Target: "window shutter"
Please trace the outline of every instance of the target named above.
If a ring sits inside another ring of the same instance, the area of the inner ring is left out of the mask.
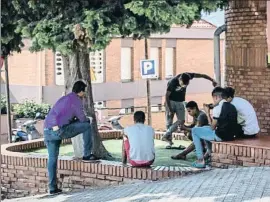
[[[131,63],[132,59],[131,61],[131,48],[128,48],[124,47],[126,48],[121,48],[121,80],[124,81],[131,81],[132,77],[131,79],[131,65],[132,67]]]

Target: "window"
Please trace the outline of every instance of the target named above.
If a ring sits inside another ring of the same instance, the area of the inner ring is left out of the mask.
[[[121,48],[121,79],[124,83],[125,82],[131,81],[132,77],[131,70],[132,64],[132,60],[131,56],[132,58],[131,51],[132,53],[132,48],[126,47],[125,48]]]
[[[105,59],[104,55],[104,51],[102,50],[103,51],[90,52],[90,68],[92,68],[93,74],[92,76],[91,74],[92,83],[103,83],[104,81],[104,67],[105,67],[104,63]]]
[[[151,108],[151,112],[161,112],[162,110],[162,104],[158,104],[156,105],[152,105]]]
[[[129,114],[134,113],[134,99],[124,99],[122,100],[121,101],[121,107],[122,109],[120,110],[120,114]]]
[[[174,48],[166,48],[165,51],[165,78],[172,78],[174,75]]]
[[[64,85],[64,70],[62,56],[60,52],[55,52],[55,81],[56,85]]]
[[[157,75],[159,75],[159,64],[160,54],[159,56],[160,51],[159,48],[155,47],[151,47],[153,48],[150,48],[150,59],[155,60],[155,68],[157,72]],[[155,77],[157,78],[160,76]]]
[[[155,97],[151,97],[151,111],[154,112],[158,112],[162,111],[162,103],[161,105],[162,101],[162,97],[161,96],[157,96]]]

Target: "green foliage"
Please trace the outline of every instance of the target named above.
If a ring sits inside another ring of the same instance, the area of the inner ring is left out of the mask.
[[[18,25],[18,21],[19,17],[12,3],[12,1],[8,0],[2,0],[1,3],[1,31],[1,55],[5,57],[8,56],[11,52],[15,51],[20,52],[21,48],[23,45],[22,40],[22,36],[20,32],[15,32],[16,29]]]
[[[38,104],[31,100],[25,100],[22,104],[18,104],[14,105],[14,110],[13,108],[14,113],[17,118],[35,118],[36,114],[39,113],[41,114],[40,118],[44,119],[45,117],[48,113],[50,109],[50,106],[51,105],[42,103],[43,104]]]
[[[212,11],[225,5],[227,0],[138,0],[80,0],[76,1],[66,0],[59,0],[55,1],[47,0],[40,1],[30,0],[12,0],[13,4],[17,11],[20,18],[16,32],[21,33],[26,37],[31,38],[33,43],[31,49],[33,51],[38,51],[47,48],[59,51],[63,54],[67,54],[81,50],[90,51],[104,49],[110,42],[113,37],[118,36],[126,37],[131,36],[135,39],[139,39],[148,37],[153,33],[164,33],[169,32],[172,24],[177,24],[190,25],[194,20],[199,19],[202,11]],[[80,30],[73,29],[76,25],[80,25]]]
[[[0,106],[1,110],[1,114],[7,114],[6,105],[7,105],[7,101],[6,96],[5,97],[2,93],[1,95]]]

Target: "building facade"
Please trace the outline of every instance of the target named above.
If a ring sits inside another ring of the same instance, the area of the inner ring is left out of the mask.
[[[149,47],[149,58],[155,59],[158,70],[158,77],[151,80],[151,100],[153,115],[153,124],[159,126],[164,126],[164,115],[162,106],[164,102],[164,97],[168,80],[179,73],[186,72],[193,72],[204,73],[214,78],[214,61],[213,38],[216,27],[208,22],[201,20],[193,24],[191,28],[187,29],[176,25],[172,27],[169,33],[160,35],[156,34],[151,36],[148,41]],[[135,41],[130,38],[114,38],[105,50],[96,52],[90,54],[90,67],[95,79],[93,82],[93,94],[96,107],[116,108],[114,114],[122,108],[122,112],[128,114],[134,111],[131,107],[146,107],[146,81],[140,78],[140,60],[144,59],[144,40],[137,40]],[[35,100],[37,102],[44,102],[52,104],[61,96],[64,90],[63,85],[63,70],[61,58],[61,54],[47,50],[36,53],[31,53],[27,50],[31,42],[26,40],[24,50],[19,54],[14,53],[9,59],[9,72],[11,96],[11,102],[20,102],[26,98]],[[187,101],[194,100],[198,102],[200,106],[204,103],[212,102],[210,93],[213,88],[210,82],[203,79],[194,79],[191,83],[187,90]],[[221,66],[223,66],[223,48],[221,48],[221,57],[222,61]],[[223,35],[221,38],[221,47],[224,47],[223,40]],[[1,85],[2,93],[5,85]],[[4,81],[4,75],[2,75],[2,84]],[[130,118],[126,122],[131,123]]]

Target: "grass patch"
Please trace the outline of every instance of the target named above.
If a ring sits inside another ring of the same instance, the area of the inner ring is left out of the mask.
[[[192,161],[193,162],[196,158],[195,154],[193,151],[192,153],[188,155],[188,157],[186,161],[182,160],[172,160],[170,156],[175,155],[182,151],[181,150],[165,149],[167,145],[167,143],[159,140],[155,140],[156,158],[154,164],[154,165],[159,166],[190,166]],[[121,161],[122,151],[122,140],[107,140],[103,141],[105,148],[112,154],[112,155],[115,159],[115,161]],[[71,144],[67,145],[61,145],[60,150],[60,155],[63,156],[73,156],[73,148]],[[36,150],[27,151],[27,153],[42,154],[47,154],[47,149],[45,148],[41,148]],[[181,140],[175,140],[174,143],[175,146],[182,145],[187,146],[192,142]]]

